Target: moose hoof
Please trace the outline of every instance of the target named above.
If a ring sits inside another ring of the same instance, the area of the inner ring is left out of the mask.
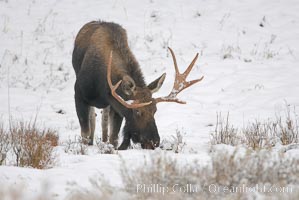
[[[119,146],[118,149],[119,150],[125,150],[129,147],[127,145],[123,145],[123,144]]]
[[[91,146],[93,145],[93,140],[89,139],[88,145]]]

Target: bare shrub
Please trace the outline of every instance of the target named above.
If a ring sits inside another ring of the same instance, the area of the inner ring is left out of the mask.
[[[216,144],[226,144],[234,146],[240,143],[240,138],[238,135],[238,129],[234,128],[229,122],[229,112],[227,115],[225,120],[221,117],[221,113],[219,114],[217,114],[217,118],[215,130],[211,135],[211,144],[215,145]]]
[[[161,153],[161,152],[152,154],[149,158],[145,159],[143,164],[136,168],[129,167],[127,162],[122,159],[121,177],[123,182],[123,187],[119,188],[111,185],[103,176],[101,176],[95,179],[89,179],[92,186],[90,190],[83,189],[80,185],[74,190],[70,194],[67,199],[77,200],[78,199],[86,200],[107,199],[128,199],[132,200],[149,199],[165,200],[169,199],[184,199],[190,195],[186,194],[177,192],[177,193],[165,191],[164,195],[163,193],[158,191],[154,192],[147,192],[137,191],[137,187],[142,187],[142,184],[148,185],[155,184],[162,186],[169,186],[169,188],[171,184],[187,184],[187,182],[191,176],[186,176],[186,173],[190,170],[183,170],[174,158]]]
[[[271,37],[269,41],[261,42],[263,43],[259,42],[255,43],[251,51],[250,50],[250,55],[257,58],[258,59],[271,59],[275,57],[279,56],[281,49],[282,48],[276,49],[273,48],[273,43],[276,37],[276,35],[271,35]]]
[[[45,130],[45,135],[44,133],[46,140],[50,141],[51,145],[51,146],[55,147],[58,146],[59,141],[59,137],[57,133],[55,133],[57,132],[50,129],[46,129],[48,130]]]
[[[88,153],[88,142],[84,141],[86,140],[80,136],[75,136],[75,138],[73,139],[69,138],[64,144],[64,149],[65,153],[68,153],[78,155],[87,155]]]
[[[299,141],[299,130],[298,119],[296,119],[297,114],[296,116],[295,106],[294,109],[292,113],[289,106],[287,106],[286,113],[286,119],[283,121],[281,117],[277,117],[277,123],[279,131],[277,131],[276,136],[279,137],[282,144],[285,145],[296,143],[298,143]]]
[[[253,148],[253,149],[270,148],[276,145],[276,143],[280,143],[283,145],[288,145],[297,144],[299,141],[299,132],[298,121],[295,116],[297,114],[291,115],[289,108],[287,108],[287,115],[283,121],[283,117],[278,117],[274,120],[269,120],[263,123],[257,121],[249,125],[241,131],[245,137],[244,140],[247,146]]]
[[[124,190],[131,195],[132,199],[181,199],[190,198],[191,193],[185,193],[176,191],[174,190],[180,187],[189,184],[197,185],[199,179],[195,176],[193,176],[195,171],[191,164],[181,165],[175,157],[169,156],[165,153],[156,153],[152,154],[147,158],[145,158],[143,163],[138,167],[133,169],[131,165],[130,166],[122,159],[122,165],[121,172],[122,180],[124,184]],[[200,188],[196,188],[198,189],[196,195],[199,196]],[[154,186],[156,190],[151,190]],[[172,187],[177,187],[175,189]]]
[[[247,128],[243,129],[243,131],[247,145],[248,146],[254,149],[267,148],[272,148],[275,144],[279,142],[283,145],[290,145],[295,144],[299,142],[299,133],[298,120],[296,119],[296,115],[295,108],[292,114],[288,105],[286,108],[286,116],[284,117],[279,116],[274,120],[269,120],[263,123],[257,121],[254,123],[250,124]]]
[[[33,124],[22,122],[17,122],[12,124],[10,128],[11,142],[12,148],[14,153],[16,157],[16,165],[23,167],[31,167],[41,169],[48,168],[52,163],[53,165],[54,158],[52,155],[54,145],[58,143],[58,137],[55,131],[49,129],[47,130],[42,130],[38,129],[34,123]],[[53,136],[56,135],[56,137]]]
[[[7,155],[8,152],[10,148],[11,147],[9,134],[7,132],[4,128],[2,123],[0,123],[0,165],[1,165],[5,162]]]
[[[183,150],[186,144],[183,140],[183,135],[187,134],[185,133],[181,134],[183,133],[181,131],[177,129],[176,131],[176,135],[172,135],[171,137],[165,138],[162,141],[160,145],[160,148],[164,150],[168,150],[172,151],[176,153],[181,153]]]
[[[240,58],[240,56],[242,52],[241,51],[241,47],[240,49],[239,45],[222,45],[221,54],[223,59],[229,59],[236,58]]]
[[[229,114],[227,115],[226,120],[222,120],[221,115],[217,115],[217,119],[215,131],[211,135],[211,145],[221,144],[225,144],[235,146],[239,144],[243,144],[248,147],[255,150],[262,149],[269,149],[276,145],[277,143],[281,143],[283,145],[293,145],[292,147],[299,142],[299,131],[298,120],[296,119],[296,115],[295,108],[293,115],[290,110],[287,106],[286,117],[276,117],[276,119],[263,122],[257,120],[253,123],[249,123],[241,129],[234,128],[234,126],[229,123]]]
[[[16,124],[10,128],[11,143],[13,152],[15,154],[16,158],[16,166],[20,166],[20,160],[23,154],[24,154],[24,150],[23,146],[25,146],[25,134],[23,128],[24,128],[22,124],[21,123],[21,127],[18,127]]]
[[[274,187],[292,190],[293,185],[298,185],[299,181],[299,159],[288,157],[283,154],[266,150],[256,151],[248,150],[244,152],[244,149],[236,149],[232,152],[220,149],[212,151],[211,159],[212,161],[210,166],[201,167],[197,161],[186,164],[182,164],[175,158],[165,154],[153,155],[142,165],[138,168],[133,169],[127,167],[124,162],[121,172],[125,190],[136,199],[205,199],[209,198],[218,199],[240,199],[255,195],[276,196],[275,191],[269,195],[267,191]],[[226,188],[231,191],[236,192],[220,192],[213,193],[210,189],[211,184],[221,189]],[[175,185],[184,186],[189,185],[189,190],[186,192],[176,190]],[[159,187],[169,188],[162,195],[162,189],[153,193],[150,188]],[[255,187],[260,189],[252,192],[241,191],[243,187],[251,188]]]
[[[275,131],[276,130],[274,125],[271,121],[264,123],[263,124],[257,121],[253,122],[255,123],[250,124],[245,128],[242,131],[242,132],[244,136],[244,140],[243,140],[247,146],[255,150],[264,148],[268,149],[273,147],[275,144],[275,139],[273,135]]]
[[[235,149],[232,153],[224,150],[218,150],[212,153],[212,173],[209,173],[209,180],[220,185],[225,186],[239,186],[243,184],[249,187],[258,184],[268,184],[268,186],[274,185],[279,186],[285,186],[289,184],[299,184],[299,168],[297,167],[299,163],[299,159],[294,157],[290,157],[280,153],[274,151],[264,150],[264,149],[259,151],[245,150],[245,152],[240,152],[239,149]]]
[[[69,195],[70,199],[134,199],[155,199],[159,200],[182,199],[253,199],[260,197],[273,199],[281,197],[289,199],[294,198],[299,195],[292,192],[296,189],[299,183],[299,159],[295,157],[290,157],[274,151],[264,150],[257,151],[247,150],[243,148],[225,149],[214,148],[211,154],[211,163],[205,166],[201,165],[196,160],[189,162],[183,162],[174,154],[158,151],[150,154],[139,164],[133,165],[121,158],[121,175],[123,186],[120,188],[112,186],[105,178],[91,179],[92,189],[88,190],[79,188]],[[219,188],[214,192],[213,188]],[[280,193],[284,190],[284,194]]]
[[[97,138],[95,142],[96,142],[96,145],[98,149],[98,152],[101,154],[112,154],[116,153],[116,151],[113,145],[106,142],[102,142],[102,140],[98,138]]]

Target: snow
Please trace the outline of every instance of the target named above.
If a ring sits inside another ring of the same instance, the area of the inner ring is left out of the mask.
[[[161,138],[166,138],[176,134],[176,130],[184,130],[184,155],[176,154],[183,161],[192,158],[200,159],[204,163],[210,162],[208,154],[210,134],[214,129],[217,112],[230,113],[230,123],[241,126],[251,120],[272,118],[278,115],[283,115],[287,104],[298,107],[299,103],[299,68],[298,64],[299,42],[299,2],[295,0],[242,0],[238,1],[218,0],[180,0],[172,1],[142,0],[138,1],[128,0],[101,1],[91,0],[85,1],[63,0],[55,1],[27,0],[1,0],[0,5],[0,116],[7,127],[9,115],[16,119],[33,120],[37,114],[39,124],[57,129],[60,137],[61,144],[56,150],[59,158],[53,168],[46,170],[40,170],[7,166],[0,166],[0,185],[24,185],[28,199],[40,192],[43,181],[50,185],[50,193],[54,199],[64,199],[73,183],[88,188],[90,185],[89,178],[101,172],[114,186],[121,186],[119,170],[121,163],[119,156],[114,154],[108,155],[93,153],[86,155],[71,155],[63,152],[63,144],[68,138],[80,135],[80,128],[76,114],[74,102],[74,90],[75,74],[72,68],[71,57],[75,37],[80,28],[87,22],[98,19],[120,23],[127,31],[131,49],[139,62],[148,84],[166,71],[168,75],[156,97],[165,96],[171,91],[174,79],[174,67],[168,46],[174,50],[180,71],[186,69],[198,51],[199,58],[187,80],[191,80],[205,76],[201,82],[192,86],[181,93],[178,98],[187,101],[186,105],[171,103],[158,104],[158,111],[155,117]],[[136,162],[151,151],[135,149],[119,152],[125,160]],[[101,133],[99,109],[97,120],[96,134],[99,138]],[[64,114],[56,113],[61,110]]]

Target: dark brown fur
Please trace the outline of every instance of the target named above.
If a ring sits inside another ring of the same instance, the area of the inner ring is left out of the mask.
[[[135,142],[140,142],[144,148],[153,148],[159,145],[160,140],[154,117],[156,110],[156,105],[155,101],[152,97],[152,92],[160,88],[166,74],[164,74],[149,85],[147,86],[138,63],[130,50],[128,45],[126,32],[119,24],[97,21],[93,21],[83,26],[76,37],[72,60],[73,66],[76,74],[75,95],[76,109],[80,124],[82,137],[89,139],[90,144],[93,144],[94,125],[95,123],[93,107],[104,109],[102,128],[104,142],[107,138],[107,124],[103,123],[105,121],[109,121],[110,125],[110,135],[109,140],[113,145],[117,146],[118,140],[118,134],[123,118],[127,119],[124,129],[124,140],[119,149],[126,149],[130,143],[130,138]],[[150,105],[137,109],[129,109],[120,104],[111,94],[107,81],[107,67],[109,56],[111,51],[113,51],[112,67],[112,83],[116,84],[119,80],[123,80],[121,86],[117,89],[117,93],[125,100],[133,99],[142,102],[154,101]],[[107,118],[109,112],[109,120]]]

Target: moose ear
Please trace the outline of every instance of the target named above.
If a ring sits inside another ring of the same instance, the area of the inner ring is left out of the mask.
[[[127,95],[130,96],[134,93],[136,86],[136,85],[134,81],[131,77],[127,76],[124,76],[122,80],[121,87],[122,91]]]
[[[158,91],[161,87],[165,79],[166,75],[166,73],[163,73],[161,76],[147,86],[151,91],[151,93],[154,93]]]

